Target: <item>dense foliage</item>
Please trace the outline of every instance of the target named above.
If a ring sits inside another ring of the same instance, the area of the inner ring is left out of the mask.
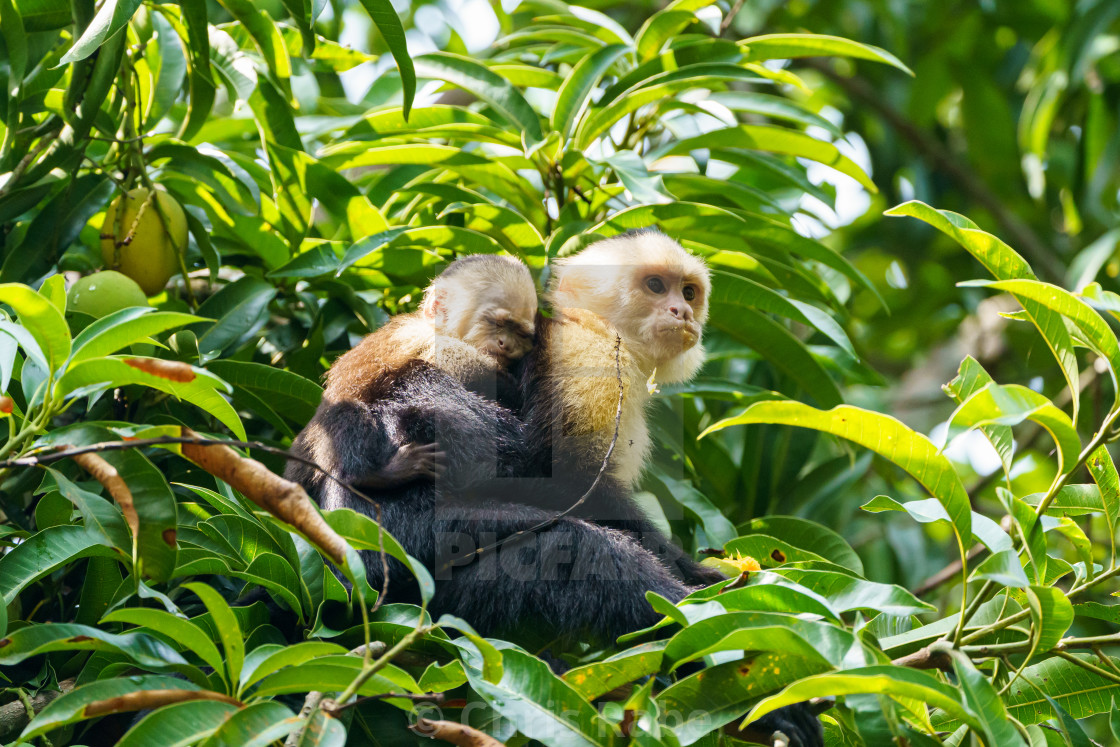
[[[0,712],[0,740],[57,744],[378,744],[461,738],[443,720],[516,744],[709,744],[759,738],[741,727],[781,705],[818,698],[828,744],[1086,744],[1120,728],[1112,703],[1120,690],[1115,577],[1120,481],[1108,445],[1120,436],[1116,276],[1118,7],[1107,0],[949,9],[934,3],[909,12],[881,2],[625,4],[411,5],[403,21],[390,2],[0,0],[0,384],[1,454],[0,673],[11,684]],[[283,471],[282,451],[315,410],[328,364],[393,314],[414,309],[422,287],[456,255],[502,251],[526,260],[543,288],[550,262],[596,239],[654,223],[708,261],[714,275],[708,362],[697,381],[661,390],[651,416],[658,446],[638,497],[653,517],[693,552],[754,558],[763,566],[674,604],[650,595],[664,622],[611,648],[570,651],[564,676],[512,642],[482,639],[461,619],[432,620],[422,607],[378,602],[354,550],[405,553],[366,516],[282,506],[263,471],[248,481],[200,456],[196,434],[231,441],[274,473]],[[478,41],[477,29],[492,19],[498,39]]]

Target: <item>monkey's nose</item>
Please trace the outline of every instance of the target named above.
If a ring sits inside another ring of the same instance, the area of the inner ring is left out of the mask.
[[[679,311],[678,307],[674,306],[669,306],[668,311],[675,317],[679,317]]]
[[[506,346],[506,343],[504,338],[500,337],[498,337],[496,341],[498,345],[499,348],[504,350]]]

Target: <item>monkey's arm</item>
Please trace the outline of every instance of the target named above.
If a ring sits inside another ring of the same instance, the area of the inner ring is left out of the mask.
[[[351,400],[337,402],[323,401],[313,419],[293,443],[293,453],[311,459],[337,480],[362,490],[386,490],[400,487],[418,480],[432,481],[443,474],[445,453],[436,441],[408,441],[398,446],[391,437],[391,432],[399,430],[400,408],[389,402],[377,402],[371,405]],[[342,496],[349,491],[306,465],[291,461],[285,475],[302,484],[311,496],[321,502],[326,495],[333,496],[331,503],[344,502]]]

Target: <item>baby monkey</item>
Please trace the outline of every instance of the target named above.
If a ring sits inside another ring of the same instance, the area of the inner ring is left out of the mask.
[[[413,417],[412,413],[398,411],[387,402],[379,406],[404,368],[420,360],[447,373],[469,389],[512,409],[517,407],[517,382],[507,371],[511,363],[523,357],[532,348],[537,304],[536,288],[526,265],[513,257],[495,255],[471,255],[456,260],[435,278],[424,294],[419,311],[398,316],[339,358],[328,372],[323,402],[315,421],[335,403],[347,401],[368,408],[370,416],[393,421],[381,425],[390,436],[402,434],[401,419]],[[403,440],[379,467],[369,462],[372,454],[356,454],[349,459],[326,453],[326,439],[317,436],[328,423],[313,421],[298,438],[326,468],[343,467],[357,487],[379,489],[396,487],[417,479],[433,479],[442,473],[444,455],[437,442],[421,443]],[[365,461],[366,467],[356,472],[351,468],[355,462]],[[341,459],[349,465],[334,465]]]

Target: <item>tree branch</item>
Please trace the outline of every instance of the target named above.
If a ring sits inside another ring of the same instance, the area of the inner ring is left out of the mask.
[[[7,742],[21,732],[33,716],[33,713],[29,713],[27,707],[23,699],[17,699],[0,707],[0,741]],[[59,683],[60,691],[48,690],[42,691],[28,700],[33,712],[38,712],[58,697],[72,690],[75,684],[75,679],[71,678]]]
[[[926,646],[915,652],[892,661],[893,665],[919,669],[936,669],[947,672],[952,671],[952,662],[948,652],[941,648],[933,648]]]

